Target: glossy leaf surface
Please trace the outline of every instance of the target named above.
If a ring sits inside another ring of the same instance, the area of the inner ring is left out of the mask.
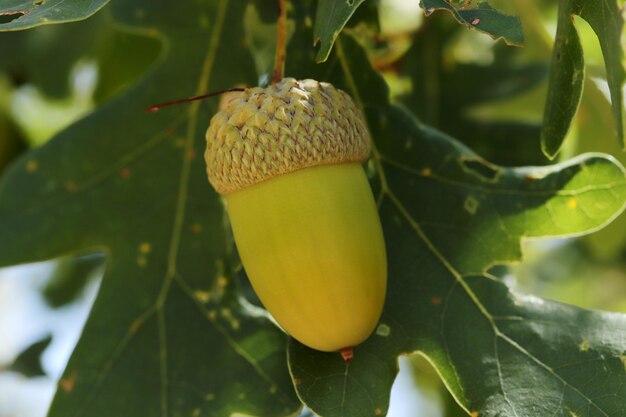
[[[521,257],[520,240],[527,237],[564,236],[588,232],[601,227],[623,210],[626,194],[625,171],[610,158],[592,153],[560,165],[544,168],[504,168],[489,164],[450,138],[416,121],[406,112],[387,103],[384,88],[372,73],[365,72],[363,58],[348,39],[339,42],[333,81],[340,83],[362,102],[378,149],[373,158],[379,174],[379,202],[390,262],[388,298],[381,322],[373,337],[355,349],[355,360],[346,366],[338,355],[316,352],[294,342],[290,346],[290,368],[299,395],[306,405],[322,416],[383,416],[388,406],[388,392],[396,374],[396,355],[417,352],[427,357],[439,371],[451,391],[468,413],[490,416],[505,415],[567,415],[569,409],[580,415],[615,414],[624,408],[624,385],[623,358],[626,317],[617,314],[592,312],[509,291],[501,281],[487,272],[493,265],[517,261]],[[606,385],[601,393],[587,380],[590,374]],[[540,386],[541,402],[526,394]]]
[[[459,1],[433,0],[421,0],[420,4],[428,15],[437,10],[443,10],[452,14],[458,22],[467,26],[485,33],[496,39],[502,39],[509,45],[521,46],[524,41],[523,33],[521,23],[518,17],[508,15],[495,9],[486,2],[480,2],[474,7],[471,6],[471,2]],[[465,7],[466,3],[470,3],[470,7]]]
[[[76,0],[72,1],[60,0],[4,0],[0,6],[0,32],[5,31],[12,31],[26,29],[42,25],[72,22],[85,19],[89,17],[98,11],[107,4],[110,0]]]

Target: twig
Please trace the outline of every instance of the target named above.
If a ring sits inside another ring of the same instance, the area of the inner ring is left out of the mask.
[[[274,68],[272,78],[272,84],[282,80],[284,76],[284,71],[286,56],[286,37],[287,13],[286,0],[278,0],[278,12],[276,44],[276,50]]]

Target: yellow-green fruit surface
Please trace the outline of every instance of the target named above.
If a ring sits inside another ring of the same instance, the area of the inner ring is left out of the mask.
[[[345,163],[337,165],[323,165],[304,169],[274,178],[226,195],[227,207],[237,247],[245,269],[258,296],[266,308],[287,333],[307,346],[323,351],[335,351],[360,344],[372,333],[380,317],[386,293],[387,264],[382,230],[375,202],[363,168],[359,163]]]

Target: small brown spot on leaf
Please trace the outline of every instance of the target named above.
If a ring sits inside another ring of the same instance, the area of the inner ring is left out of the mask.
[[[228,284],[228,278],[227,278],[224,276],[219,276],[217,280],[217,284],[218,286],[223,288],[224,287]]]
[[[76,371],[72,371],[68,377],[64,378],[62,378],[59,382],[59,384],[63,391],[67,393],[71,392],[73,389],[76,381],[77,373]]]
[[[302,383],[301,379],[297,378],[296,377],[293,381],[295,385],[300,385]]]
[[[196,158],[196,154],[194,150],[189,150],[187,153],[187,159],[190,160],[194,160]]]
[[[208,291],[197,290],[195,291],[194,292],[194,298],[199,301],[203,303],[207,303],[210,299],[211,293]]]
[[[65,189],[70,192],[74,192],[77,190],[77,186],[75,182],[71,181],[69,181],[65,183]]]
[[[382,410],[380,408],[376,408],[375,411],[375,415],[382,415]]]
[[[431,301],[433,305],[437,305],[441,304],[442,300],[441,297],[435,295],[431,297]]]
[[[422,169],[422,175],[426,177],[430,176],[432,173],[431,169],[427,167]]]
[[[225,318],[228,319],[232,319],[232,313],[230,309],[226,308],[222,308],[220,311],[220,315]]]
[[[144,322],[145,321],[141,319],[137,319],[131,324],[130,331],[132,333],[136,333],[142,326]]]
[[[146,254],[150,252],[151,251],[151,247],[150,243],[144,242],[145,243],[141,243],[139,247],[139,251],[144,254]]]
[[[470,414],[471,417],[479,417],[479,412],[475,411],[472,411]]]
[[[33,160],[29,160],[26,165],[26,171],[30,173],[36,172],[38,168],[38,164],[37,161]]]
[[[130,171],[128,168],[124,168],[120,170],[120,176],[123,178],[127,178],[129,177],[131,172]]]
[[[191,226],[191,231],[196,234],[199,234],[202,230],[202,225],[197,223],[196,223]]]

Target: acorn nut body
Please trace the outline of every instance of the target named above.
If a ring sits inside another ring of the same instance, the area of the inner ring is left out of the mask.
[[[224,196],[237,247],[244,267],[261,302],[285,331],[305,345],[321,351],[335,351],[358,345],[370,335],[380,318],[386,291],[387,269],[384,239],[376,205],[361,162],[366,160],[370,151],[370,139],[361,113],[347,94],[326,83],[288,78],[268,87],[247,89],[213,117],[206,134],[207,142],[206,158],[209,180],[218,192]]]

